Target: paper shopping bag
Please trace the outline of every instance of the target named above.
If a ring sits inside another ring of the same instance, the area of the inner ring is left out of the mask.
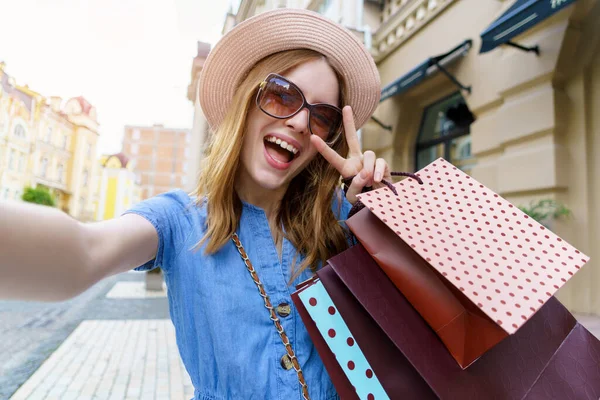
[[[292,300],[297,309],[302,320],[309,334],[337,391],[342,399],[357,400],[359,399],[353,387],[335,358],[324,339],[319,332],[314,322],[311,318],[299,297],[299,293],[316,282],[314,278],[297,286],[297,291],[291,294]]]
[[[410,382],[415,375],[405,369],[413,368],[430,389],[434,395],[442,399],[472,400],[479,399],[600,399],[600,342],[576,321],[570,313],[553,297],[515,333],[484,354],[466,370],[459,367],[441,340],[374,261],[368,252],[359,244],[329,260],[328,264],[351,294],[361,304],[347,311],[339,300],[335,301],[341,315],[345,318],[352,333],[364,350],[365,356],[375,369],[377,357],[385,359],[386,355],[374,355],[368,351],[369,334],[376,341],[389,343],[378,345],[379,351],[389,351],[401,366],[395,372],[395,380]],[[361,308],[372,317],[372,323],[365,320],[359,325],[352,324],[348,313],[355,314]],[[332,299],[336,299],[334,293],[344,291],[327,284]],[[379,371],[380,380],[385,389],[387,381],[392,379]],[[392,345],[400,351],[402,357],[389,349]],[[331,273],[321,273],[324,284]],[[420,398],[411,396],[405,397],[389,395],[393,398]],[[381,330],[385,335],[371,333],[377,329]],[[359,336],[362,331],[369,332],[366,336]],[[420,386],[420,380],[415,380],[416,386]]]
[[[514,333],[540,309],[588,260],[586,256],[496,194],[444,160],[440,158],[416,174],[423,180],[423,185],[407,179],[394,185],[399,195],[386,188],[358,195],[366,208],[347,220],[347,224],[359,241],[403,294],[439,336],[460,366],[466,368],[479,357],[509,335]]]
[[[348,383],[352,386],[352,390],[359,399],[380,399],[385,400],[389,398],[372,367],[366,358],[361,347],[355,340],[349,329],[320,280],[314,280],[311,284],[307,285],[298,291],[294,301],[299,303],[298,307],[304,310],[302,317],[308,325],[315,324],[317,332],[309,331],[314,342],[324,341],[328,349],[324,352],[322,347],[315,346],[328,370],[334,384],[339,391],[348,392]],[[344,377],[340,378],[338,367],[342,370]],[[330,371],[332,362],[338,365]]]

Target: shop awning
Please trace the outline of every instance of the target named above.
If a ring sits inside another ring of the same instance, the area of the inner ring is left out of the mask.
[[[450,79],[461,88],[470,92],[470,88],[463,85],[443,67],[460,57],[464,56],[472,46],[472,42],[470,39],[465,41],[450,51],[444,54],[429,58],[407,73],[390,84],[383,88],[380,102],[399,94],[418,84],[439,70],[443,72]]]
[[[480,53],[484,53],[490,51],[503,44],[507,44],[526,51],[533,51],[539,54],[539,50],[538,46],[526,47],[518,44],[511,41],[511,39],[529,29],[555,13],[577,1],[575,0],[517,0],[506,12],[495,21],[481,34],[482,42]]]

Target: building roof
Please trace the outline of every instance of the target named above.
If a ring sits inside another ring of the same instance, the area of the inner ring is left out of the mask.
[[[90,115],[90,112],[93,106],[83,97],[81,96],[77,97],[76,98],[76,99],[79,103],[81,107],[82,111],[82,113],[88,116]]]
[[[0,84],[4,92],[22,101],[29,112],[33,111],[32,110],[33,104],[33,97],[24,91],[20,89],[11,83],[10,76],[5,72],[1,72]]]
[[[111,159],[116,158],[118,159],[121,165],[121,168],[126,168],[130,161],[130,158],[122,152],[116,154],[114,154],[103,158],[102,166],[106,166]]]

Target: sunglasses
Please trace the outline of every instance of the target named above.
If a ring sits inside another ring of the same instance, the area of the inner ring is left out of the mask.
[[[260,83],[256,99],[257,107],[266,114],[274,118],[281,119],[287,119],[292,117],[304,109],[308,108],[308,125],[310,133],[319,136],[327,143],[331,145],[336,142],[340,135],[342,130],[342,110],[337,107],[325,103],[311,104],[307,102],[302,92],[296,85],[285,78],[279,75],[271,73],[267,76],[264,81]]]

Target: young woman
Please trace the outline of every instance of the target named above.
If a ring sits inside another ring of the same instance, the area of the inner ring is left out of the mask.
[[[363,125],[377,106],[380,93],[379,75],[371,56],[349,31],[315,13],[303,10],[282,9],[260,15],[238,25],[218,43],[205,63],[200,83],[201,105],[213,132],[195,196],[177,190],[143,201],[118,219],[83,225],[55,210],[36,206],[6,203],[0,204],[0,297],[56,301],[74,296],[101,279],[136,267],[140,270],[162,267],[167,285],[171,317],[175,326],[180,353],[195,388],[195,399],[332,399],[338,396],[290,299],[296,284],[312,276],[325,260],[348,247],[340,220],[345,219],[357,193],[390,177],[387,164],[370,152],[361,153],[356,127]],[[340,189],[340,178],[353,178],[345,195]]]

